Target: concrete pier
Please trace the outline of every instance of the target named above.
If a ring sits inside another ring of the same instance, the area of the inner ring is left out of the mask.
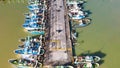
[[[49,37],[49,43],[50,44],[46,45],[48,49],[45,57],[44,64],[46,66],[53,66],[66,65],[71,64],[72,60],[72,46],[70,36],[70,30],[68,17],[67,12],[66,0],[50,0],[49,13],[49,20],[50,18],[49,23],[50,23],[49,27],[50,27],[49,31],[50,29],[49,34],[50,34]]]

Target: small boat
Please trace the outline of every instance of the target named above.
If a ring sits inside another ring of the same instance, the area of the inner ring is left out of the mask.
[[[43,15],[39,15],[32,13],[30,14],[25,14],[26,18],[25,23],[24,22],[23,27],[28,31],[35,31],[31,33],[37,34],[34,32],[38,32],[33,30],[40,29],[41,29],[43,24]]]
[[[83,18],[85,19],[82,19],[82,23],[79,24],[79,25],[83,27],[88,25],[91,24],[91,19],[87,18]],[[80,24],[81,24],[82,25],[80,25]]]
[[[37,14],[33,13],[25,13],[25,15],[24,13],[25,17],[31,19],[29,18],[34,19],[39,18],[39,16]]]
[[[44,35],[45,33],[45,31],[41,30],[28,30],[29,33],[35,35]]]
[[[84,64],[83,64],[82,68],[98,68],[99,66],[99,64],[97,63],[86,63]]]
[[[90,62],[88,63],[95,63],[100,61],[102,59],[100,57],[96,56],[81,56],[77,57],[74,57],[74,61],[75,59],[74,64],[79,64],[86,63]]]
[[[30,36],[32,37],[28,36],[25,38],[20,39],[20,42],[23,43],[18,46],[19,48],[32,47],[39,47],[39,45],[43,42],[39,42],[42,40],[42,35],[37,35],[39,36]]]
[[[37,66],[35,65],[37,65],[41,66],[42,64],[36,61],[32,61],[24,59],[10,59],[8,62],[14,65],[18,68],[33,68]]]
[[[77,10],[74,10],[70,11],[69,16],[74,20],[78,20],[86,18],[85,17],[85,15],[83,11]]]
[[[53,68],[75,68],[72,66],[56,66]]]
[[[38,0],[29,0],[28,3],[29,4],[39,4],[41,2]]]
[[[29,6],[26,7],[31,11],[29,12],[36,13],[37,13],[41,11],[39,10],[43,10],[45,5],[43,2],[43,4],[39,4],[42,2],[39,3],[39,0],[38,2],[36,1],[30,3],[29,1]],[[36,11],[37,11],[38,12],[36,12]]]
[[[73,20],[76,21],[72,24],[74,24],[73,27],[76,28],[84,27],[89,25],[90,23],[91,25],[91,20],[88,18],[83,18],[85,19],[77,20]]]
[[[24,54],[37,55],[43,55],[44,53],[44,49],[40,49],[40,51],[36,50],[34,50],[25,48],[23,49],[16,49],[14,52],[17,54]]]
[[[85,11],[80,10],[82,9],[82,6],[81,6],[84,2],[83,1],[79,2],[75,1],[68,1],[67,3],[69,11],[69,17],[70,15],[71,19],[76,20],[84,19],[86,16],[84,12]]]
[[[41,48],[43,47],[41,47],[39,42],[34,42],[33,44],[28,42],[27,41],[24,47],[25,48],[16,49],[14,52],[17,54],[23,54],[36,55],[43,55],[44,53],[44,49]]]
[[[41,46],[42,42],[40,42],[41,38],[39,38],[39,41],[37,41],[37,39],[38,37],[33,38],[28,36],[23,43],[22,46],[18,46],[20,49],[16,49],[14,52],[17,54],[32,54],[32,55],[43,55],[44,54],[44,49],[42,49],[42,45]],[[40,36],[40,37],[42,37]]]
[[[27,59],[25,60],[35,61],[36,58],[33,57],[38,55],[30,55],[26,54],[22,54],[18,57],[21,57],[21,59]]]
[[[30,10],[34,10],[39,9],[38,5],[36,4],[30,4],[27,8]]]
[[[42,23],[41,25],[38,23],[34,23],[30,25],[31,24],[24,23],[23,26],[25,29],[29,31],[30,29],[30,31],[33,30],[38,29],[42,29]]]

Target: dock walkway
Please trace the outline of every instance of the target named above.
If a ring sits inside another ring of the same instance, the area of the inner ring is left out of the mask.
[[[49,50],[48,49],[49,53],[45,55],[47,55],[47,57],[45,59],[44,65],[49,65],[53,66],[60,65],[66,65],[71,63],[72,61],[72,46],[70,38],[70,30],[68,18],[67,11],[66,3],[65,1],[67,0],[51,0],[50,7],[49,6],[50,13],[49,15],[50,19],[49,24],[50,22],[50,33],[49,33],[50,35],[49,40],[50,38],[49,43],[49,45],[47,45]]]

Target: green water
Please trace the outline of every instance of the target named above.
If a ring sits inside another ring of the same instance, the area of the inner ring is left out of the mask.
[[[8,5],[10,4],[2,5],[0,3],[0,68],[12,68],[10,64],[8,63],[8,59],[13,58],[15,58],[16,55],[13,53],[13,50],[16,49],[18,44],[19,44],[18,40],[20,39],[18,38],[22,38],[28,35],[23,31],[22,25],[24,21],[24,18],[23,13],[27,12],[27,7],[26,9],[25,4],[21,3],[22,4],[12,4]]]
[[[120,58],[119,60],[120,54],[119,55],[120,48],[119,50],[120,46],[120,6],[119,8],[120,4],[119,5],[120,1],[120,0],[88,0],[87,4],[86,5],[86,9],[87,9],[91,10],[92,14],[91,13],[90,18],[92,18],[92,22],[93,22],[92,24],[86,27],[77,29],[80,33],[79,34],[78,45],[76,47],[77,51],[76,49],[77,56],[78,55],[81,53],[83,53],[89,50],[91,54],[92,53],[99,51],[100,51],[105,54],[107,55],[101,59],[105,60],[104,61],[101,65],[100,68],[119,68]]]
[[[120,54],[118,53],[120,50],[119,51],[120,45],[119,47],[120,43],[120,26],[119,28],[120,22],[120,6],[120,0],[88,0],[87,4],[86,5],[86,9],[92,10],[93,14],[89,16],[93,19],[92,22],[93,22],[92,24],[88,26],[83,28],[79,28],[78,31],[80,32],[79,37],[78,44],[76,47],[76,52],[78,56],[81,53],[83,53],[89,50],[90,52],[91,53],[95,53],[93,52],[100,51],[107,55],[103,58],[104,62],[101,64],[100,68],[119,68],[118,63],[119,65],[120,58],[119,60]],[[19,38],[27,36],[27,35],[23,30],[22,25],[24,21],[24,19],[23,12],[24,14],[27,10],[25,6],[27,5],[20,3],[22,4],[0,5],[0,46],[1,44],[0,51],[0,68],[12,68],[10,64],[8,63],[8,59],[13,58],[15,58],[16,55],[13,52],[14,49],[16,49],[18,44],[19,44],[18,40]]]

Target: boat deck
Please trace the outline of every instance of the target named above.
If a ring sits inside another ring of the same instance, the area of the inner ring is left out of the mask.
[[[68,19],[67,13],[66,4],[65,0],[51,0],[50,3],[51,1],[49,9],[50,11],[50,22],[49,20],[50,24],[50,34],[49,32],[50,36],[50,40],[48,46],[47,44],[48,48],[48,52],[49,51],[46,55],[44,64],[47,65],[53,65],[51,66],[58,65],[66,65],[70,63],[71,63],[72,53],[72,47],[70,37],[70,31]]]

